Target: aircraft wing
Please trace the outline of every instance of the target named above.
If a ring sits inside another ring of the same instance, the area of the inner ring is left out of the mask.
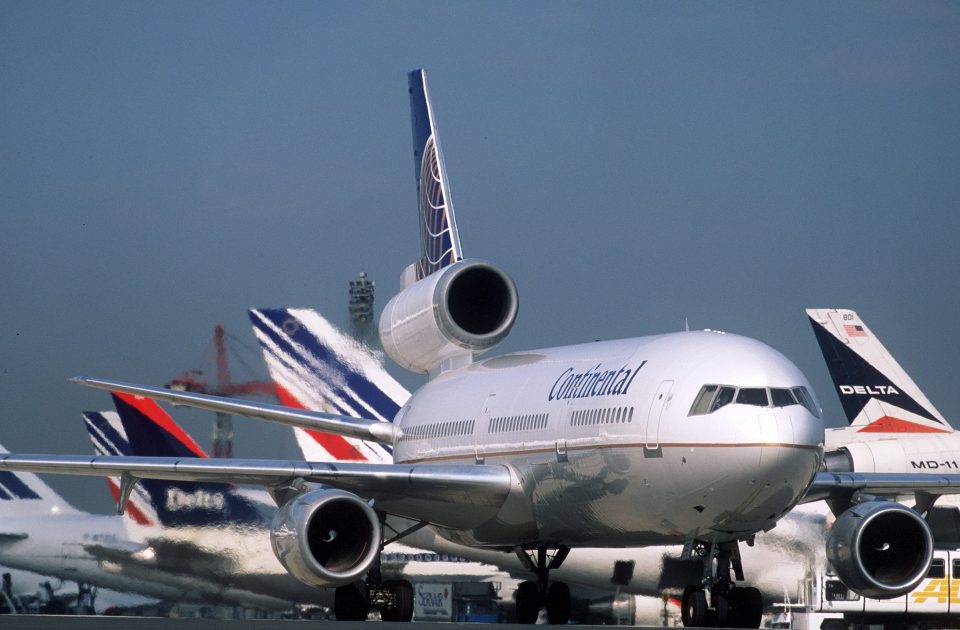
[[[923,503],[942,495],[960,494],[960,474],[906,473],[865,473],[849,472],[835,473],[821,472],[816,474],[814,480],[801,501],[805,503],[820,500],[835,501],[848,505],[856,495],[873,495],[892,498],[913,494],[917,496],[918,503]]]
[[[250,484],[264,486],[270,489],[282,489],[306,482],[342,489],[374,502],[375,509],[415,520],[452,528],[467,528],[486,521],[496,513],[519,483],[509,467],[501,465],[473,464],[466,465],[330,463],[299,461],[198,458],[130,457],[1,454],[0,470],[92,476],[119,476],[132,481],[145,478]]]
[[[95,388],[125,393],[163,401],[173,404],[193,407],[211,411],[243,416],[291,426],[386,444],[393,444],[395,438],[393,423],[316,411],[292,408],[279,405],[220,397],[87,377],[74,377],[71,382]]]

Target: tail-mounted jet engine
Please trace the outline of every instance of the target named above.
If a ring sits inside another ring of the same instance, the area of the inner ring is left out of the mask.
[[[271,543],[276,556],[289,573],[306,584],[319,587],[341,586],[363,578],[380,553],[381,529],[379,520],[373,509],[359,497],[348,492],[331,489],[318,489],[301,494],[281,507],[273,519],[271,534]]]
[[[458,355],[478,354],[491,348],[506,337],[515,321],[519,303],[515,284],[507,274],[492,264],[481,260],[462,260],[407,286],[386,304],[379,322],[379,331],[384,350],[398,364],[414,372],[428,373],[445,360]]]
[[[847,509],[837,518],[828,535],[826,549],[827,558],[845,585],[862,596],[883,599],[898,597],[913,590],[928,572],[932,559],[934,543],[930,527],[916,511],[898,502],[880,500],[862,503]]]

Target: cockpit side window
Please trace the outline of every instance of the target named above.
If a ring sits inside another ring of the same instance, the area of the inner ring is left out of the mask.
[[[692,406],[688,415],[702,415],[708,413],[711,403],[718,388],[718,385],[704,385],[698,394]]]
[[[741,388],[738,392],[736,400],[737,403],[763,407],[765,407],[769,405],[766,388]]]
[[[785,407],[799,404],[791,389],[779,388],[771,388],[770,391],[772,405],[775,407]]]
[[[737,388],[726,386],[721,386],[710,408],[711,413],[732,402]]]
[[[794,388],[792,390],[798,401],[813,415],[818,418],[820,417],[820,412],[809,393],[804,386]]]

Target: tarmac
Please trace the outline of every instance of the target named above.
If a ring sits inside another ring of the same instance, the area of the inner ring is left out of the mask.
[[[331,630],[410,630],[414,628],[435,627],[439,630],[458,628],[473,630],[516,630],[529,629],[529,625],[433,622],[409,623],[371,621],[361,622],[302,620],[228,620],[206,619],[181,619],[138,617],[15,615],[0,616],[0,627],[22,630],[92,630],[96,629],[115,630],[127,629],[136,630],[268,630],[291,630],[321,626]],[[581,626],[567,625],[565,629],[595,629],[597,626]],[[659,628],[636,626],[642,630],[663,630]]]

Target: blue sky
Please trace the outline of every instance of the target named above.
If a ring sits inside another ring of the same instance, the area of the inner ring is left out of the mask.
[[[416,205],[406,83],[408,69],[427,67],[465,253],[494,261],[515,277],[521,297],[521,316],[503,351],[680,330],[684,323],[756,336],[792,358],[812,381],[833,425],[841,415],[803,307],[855,307],[947,418],[960,418],[960,393],[955,385],[960,221],[960,7],[954,3],[352,2],[6,2],[0,4],[0,390],[4,446],[20,452],[89,452],[79,411],[109,407],[109,397],[65,382],[76,373],[158,384],[198,362],[217,321],[252,344],[245,308],[309,305],[346,324],[346,283],[363,268],[376,280],[382,306],[417,253]],[[293,456],[294,442],[284,430],[238,419],[236,450],[240,456]],[[99,481],[52,480],[83,508],[110,509]],[[206,445],[210,418],[178,411],[175,415]],[[419,379],[394,371],[409,387]]]

